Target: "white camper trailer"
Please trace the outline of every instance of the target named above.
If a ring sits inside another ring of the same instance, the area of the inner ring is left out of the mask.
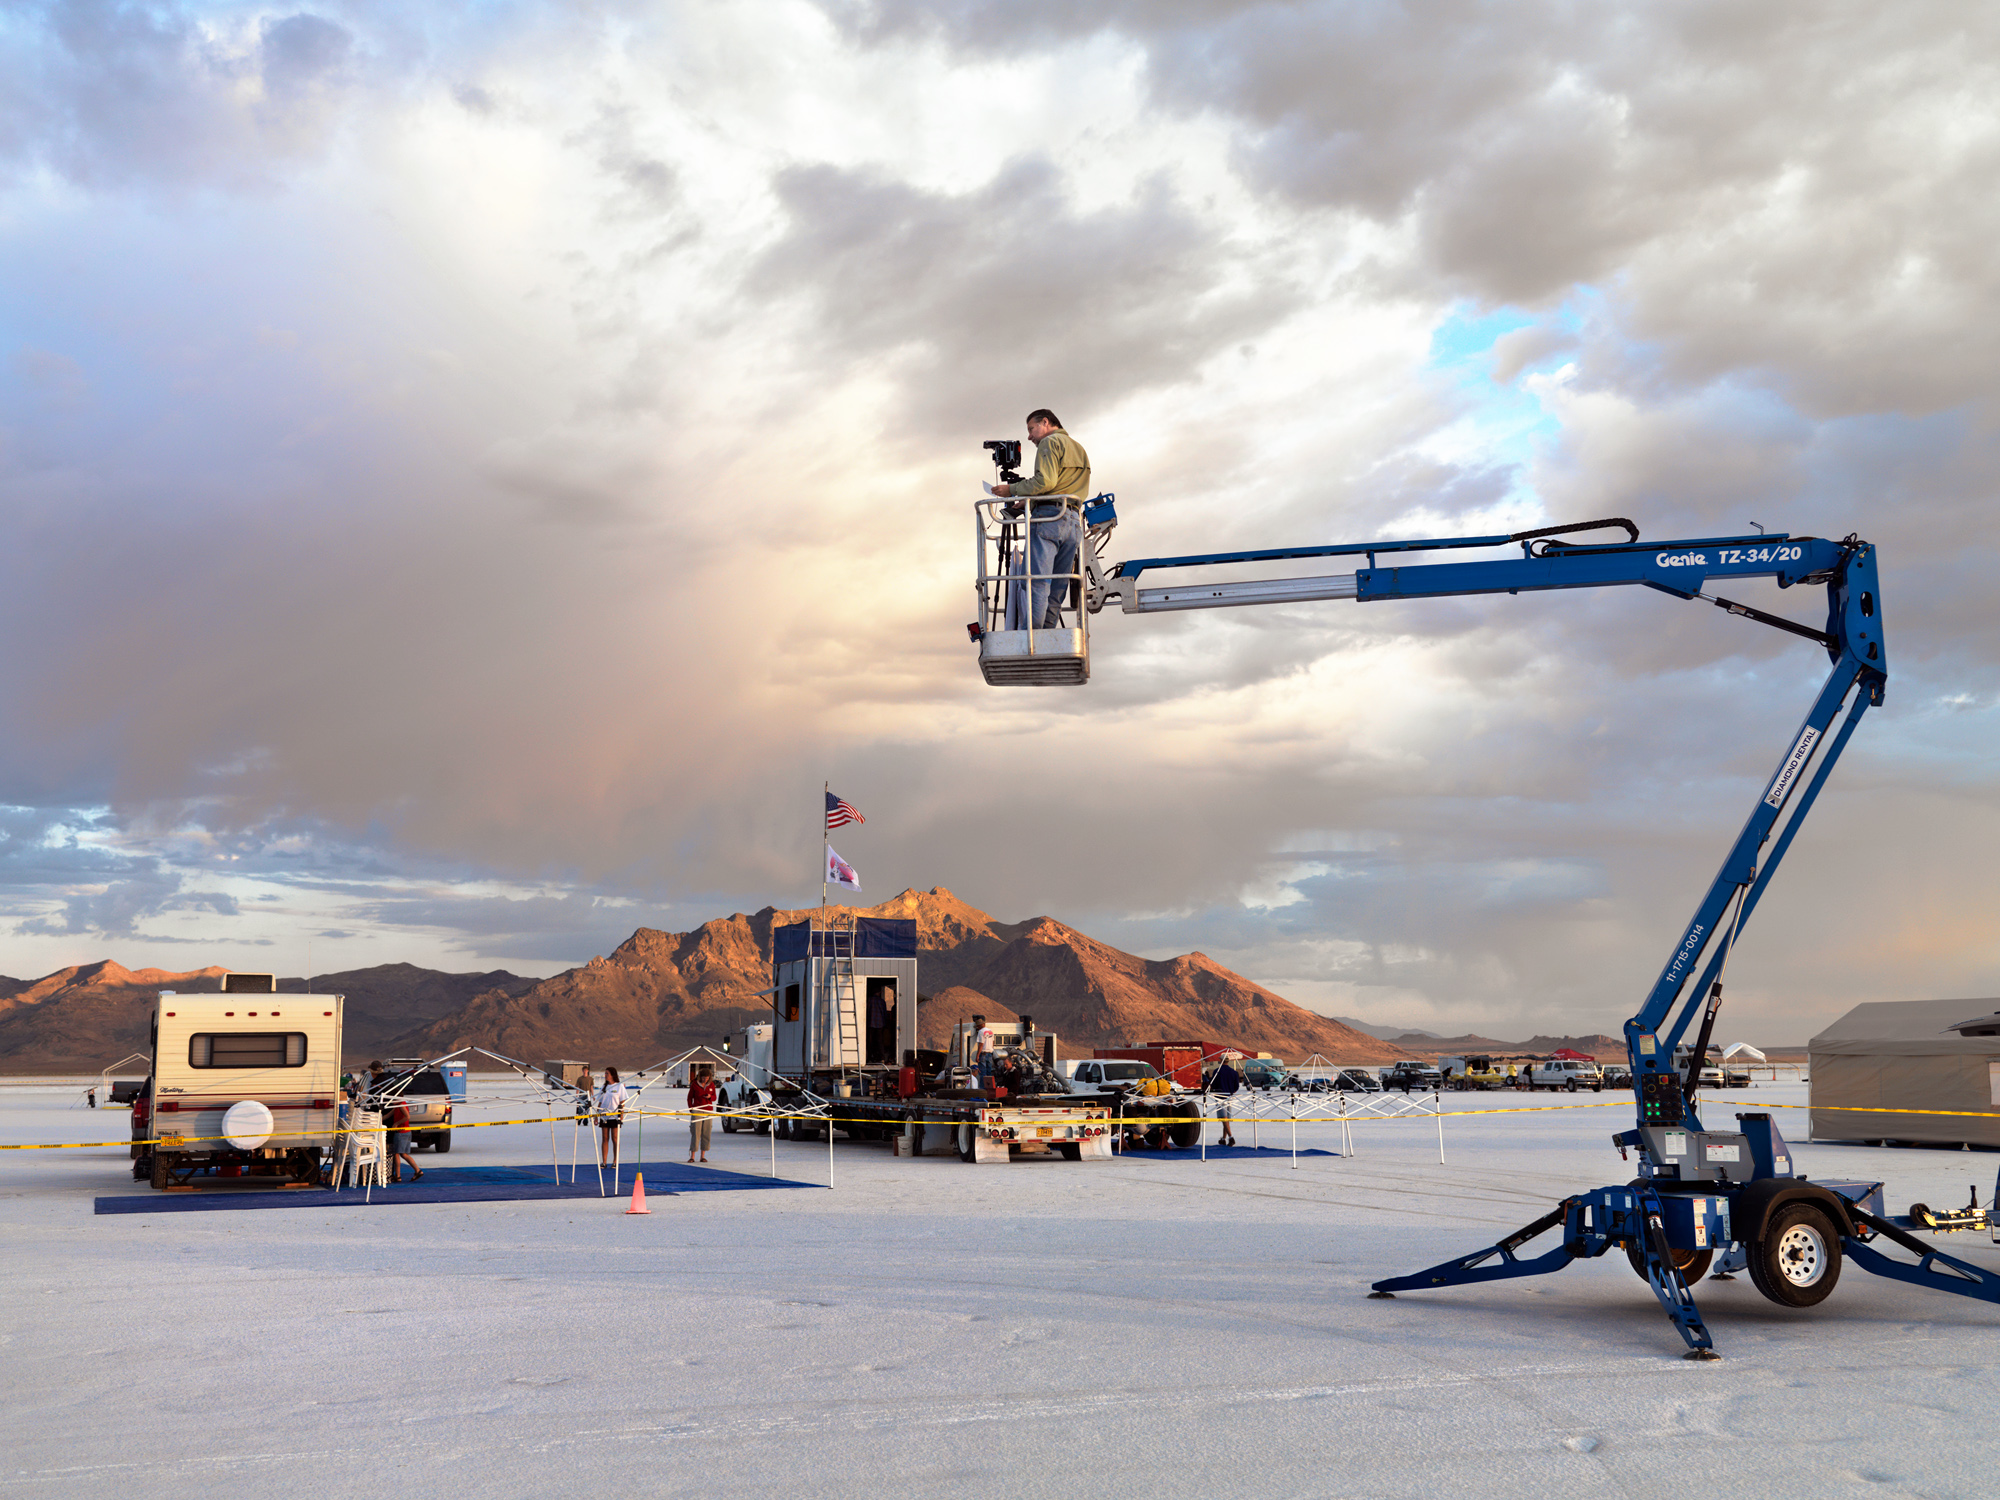
[[[283,1179],[300,1185],[318,1182],[321,1158],[330,1156],[337,1139],[343,1000],[339,995],[276,994],[272,975],[228,974],[221,994],[160,993],[153,1014],[150,1124],[157,1143],[151,1148],[150,1179],[155,1188],[187,1186],[198,1173]]]

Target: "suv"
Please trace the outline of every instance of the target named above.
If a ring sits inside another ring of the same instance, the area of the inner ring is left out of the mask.
[[[1417,1059],[1407,1059],[1396,1062],[1382,1077],[1384,1090],[1400,1088],[1407,1093],[1420,1089],[1435,1091],[1441,1087],[1442,1075],[1436,1067]]]
[[[1558,1089],[1574,1092],[1586,1087],[1599,1092],[1603,1087],[1603,1074],[1596,1063],[1565,1059],[1535,1061],[1528,1065],[1527,1074],[1529,1091],[1544,1089]]]
[[[416,1059],[394,1059],[383,1084],[372,1092],[378,1097],[398,1099],[408,1108],[412,1148],[428,1146],[441,1155],[452,1149],[452,1103],[450,1085],[441,1071]]]

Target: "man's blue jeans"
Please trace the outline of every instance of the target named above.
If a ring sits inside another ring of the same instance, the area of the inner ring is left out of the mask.
[[[1060,627],[1059,611],[1069,599],[1068,578],[1051,579],[1043,575],[1076,573],[1082,536],[1081,519],[1076,506],[1037,502],[1031,506],[1030,525],[1029,572],[1032,576],[1030,621],[1035,629],[1051,629]]]

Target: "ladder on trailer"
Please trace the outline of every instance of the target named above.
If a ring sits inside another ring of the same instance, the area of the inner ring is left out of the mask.
[[[830,958],[827,979],[834,1018],[835,1055],[830,1061],[842,1070],[862,1064],[861,1031],[854,960],[857,930],[855,923],[851,921],[844,927],[836,925],[829,929]]]

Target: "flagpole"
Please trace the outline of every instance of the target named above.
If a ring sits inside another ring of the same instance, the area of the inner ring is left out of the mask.
[[[830,855],[830,831],[826,828],[827,818],[824,810],[825,804],[823,799],[821,819],[823,839],[822,876],[822,891],[820,904],[823,914],[827,901],[827,885],[826,878]],[[826,796],[830,798],[830,780],[823,784],[823,790]],[[829,1129],[829,1140],[832,1133]]]

